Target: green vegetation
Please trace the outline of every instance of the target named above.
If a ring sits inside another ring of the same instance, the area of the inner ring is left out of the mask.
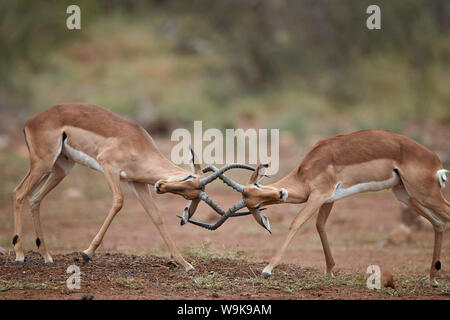
[[[128,288],[137,290],[139,289],[143,289],[145,286],[145,280],[141,279],[137,279],[132,277],[124,278],[125,277],[121,277],[117,279],[117,282],[121,285]]]
[[[16,282],[10,281],[0,280],[0,292],[9,290],[14,289],[25,289],[40,290],[49,289],[53,290],[57,290],[62,288],[63,287],[54,283],[46,282],[37,282],[39,283],[32,282],[26,283]]]
[[[450,58],[450,4],[444,0],[378,1],[382,11],[382,30],[370,31],[365,27],[366,9],[371,1],[356,1],[349,3],[322,1],[214,1],[207,0],[185,1],[79,1],[82,12],[82,30],[69,32],[65,27],[66,8],[70,1],[58,1],[45,4],[18,0],[1,4],[0,17],[3,32],[0,36],[0,70],[3,75],[0,88],[0,102],[11,110],[31,114],[59,102],[84,101],[99,104],[117,112],[133,117],[146,125],[156,118],[173,128],[181,125],[190,128],[193,120],[203,119],[204,127],[228,128],[251,124],[258,127],[276,127],[300,136],[308,132],[330,134],[363,128],[376,127],[401,131],[407,121],[428,119],[445,123],[450,122],[450,74],[449,70]]]

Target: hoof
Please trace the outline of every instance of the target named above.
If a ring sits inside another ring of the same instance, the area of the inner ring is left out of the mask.
[[[24,264],[24,261],[22,260],[18,260],[20,261],[14,261],[13,264],[17,266],[20,266]]]
[[[189,274],[191,274],[195,273],[195,268],[191,266],[188,268],[186,268],[186,272]]]
[[[91,258],[86,253],[82,252],[81,253],[84,263],[85,261],[86,263],[89,262]]]
[[[271,273],[267,272],[262,272],[262,276],[264,279],[268,279],[271,275]]]
[[[434,279],[430,281],[430,283],[431,287],[436,288],[439,286],[439,283]]]

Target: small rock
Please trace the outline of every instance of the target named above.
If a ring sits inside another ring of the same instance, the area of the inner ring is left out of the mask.
[[[94,295],[90,294],[84,294],[81,298],[80,300],[92,300],[94,299]]]
[[[390,270],[386,268],[382,268],[381,277],[381,283],[383,287],[389,287],[395,289],[395,280],[393,275]]]

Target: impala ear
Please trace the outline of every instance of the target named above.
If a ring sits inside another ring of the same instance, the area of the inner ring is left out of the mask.
[[[251,213],[257,222],[265,229],[270,233],[271,233],[270,223],[268,218],[262,213],[261,214],[261,210],[257,209],[252,209],[254,210],[250,210]]]
[[[253,184],[258,183],[262,178],[269,177],[265,174],[269,165],[270,164],[260,164],[257,168],[253,173],[249,180],[249,184]]]
[[[199,163],[198,162],[197,158],[191,146],[190,147],[190,151],[191,155],[190,164],[192,172],[196,174],[202,174],[202,171]]]

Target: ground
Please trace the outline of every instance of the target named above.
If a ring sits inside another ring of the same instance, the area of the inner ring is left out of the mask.
[[[442,269],[438,275],[439,287],[431,288],[427,282],[433,247],[433,230],[428,222],[420,229],[411,226],[408,237],[392,237],[402,222],[403,205],[389,191],[361,194],[336,202],[326,226],[332,252],[336,263],[335,270],[336,277],[331,279],[324,275],[325,261],[320,240],[313,220],[307,222],[297,233],[282,259],[282,264],[274,269],[272,277],[266,280],[260,277],[261,272],[282,242],[293,219],[303,205],[282,204],[271,206],[264,212],[271,221],[272,235],[260,227],[251,216],[230,219],[216,231],[209,231],[190,224],[180,226],[178,217],[188,202],[182,197],[168,194],[160,195],[153,194],[170,234],[185,258],[196,267],[195,274],[186,274],[182,268],[171,263],[168,251],[157,230],[126,184],[122,184],[125,195],[124,207],[117,215],[91,262],[84,264],[79,253],[87,248],[103,222],[111,205],[111,195],[103,176],[79,165],[43,202],[41,208],[41,218],[47,245],[56,263],[47,267],[37,252],[32,221],[27,204],[23,212],[24,246],[27,260],[23,266],[13,265],[14,256],[12,248],[13,224],[11,191],[25,174],[28,167],[26,148],[20,136],[14,147],[0,153],[0,163],[3,167],[0,197],[0,246],[6,249],[6,255],[0,254],[0,299],[78,299],[87,294],[93,294],[95,299],[398,299],[449,299],[450,285],[450,260],[449,231],[444,234],[441,258]],[[368,265],[378,265],[384,270],[391,270],[396,280],[396,289],[384,288],[378,291],[369,290],[366,286]],[[230,208],[241,196],[218,181],[208,185],[207,192],[222,208]],[[265,180],[263,185],[275,181],[294,167],[301,157],[298,150],[281,147],[283,167],[278,175]],[[66,288],[67,268],[71,263],[81,267],[81,289],[71,291]],[[203,202],[193,218],[211,223],[219,217]],[[236,170],[228,174],[242,183],[248,178],[249,173]],[[164,154],[170,154],[170,144],[157,140]],[[444,190],[445,198],[450,199],[450,187]]]
[[[186,203],[182,198],[170,195],[155,196],[164,216],[170,233],[184,255],[196,268],[195,274],[188,274],[179,266],[172,263],[159,234],[131,194],[127,194],[127,204],[109,229],[102,245],[89,263],[84,263],[79,252],[87,247],[99,227],[109,205],[109,201],[89,200],[77,207],[74,200],[69,198],[59,204],[56,211],[64,211],[62,215],[48,217],[57,208],[53,207],[43,217],[49,246],[54,253],[55,264],[48,266],[36,251],[27,251],[24,266],[15,266],[13,251],[0,256],[0,299],[79,299],[86,294],[91,294],[97,299],[396,299],[449,299],[450,284],[448,234],[445,235],[441,261],[443,268],[438,279],[441,285],[434,289],[427,284],[427,276],[432,252],[433,234],[431,227],[412,232],[410,240],[394,245],[389,242],[390,233],[400,221],[401,206],[389,192],[383,192],[358,196],[337,202],[327,225],[332,251],[336,260],[335,279],[324,275],[324,259],[319,238],[312,221],[308,222],[293,240],[282,260],[283,264],[275,268],[271,279],[261,279],[260,272],[283,240],[291,220],[301,206],[277,205],[266,211],[272,222],[272,234],[267,233],[249,217],[232,218],[219,230],[212,232],[190,225],[180,226],[176,216]],[[383,288],[377,292],[366,288],[366,268],[373,263],[393,272],[397,288]],[[72,291],[66,288],[67,268],[71,263],[81,267],[81,289]],[[228,208],[235,200],[236,194],[224,191],[210,191],[211,196]],[[33,249],[31,218],[25,213],[25,249]],[[217,217],[203,204],[196,214],[197,219],[209,221]],[[103,213],[98,217],[91,213],[96,211]]]

